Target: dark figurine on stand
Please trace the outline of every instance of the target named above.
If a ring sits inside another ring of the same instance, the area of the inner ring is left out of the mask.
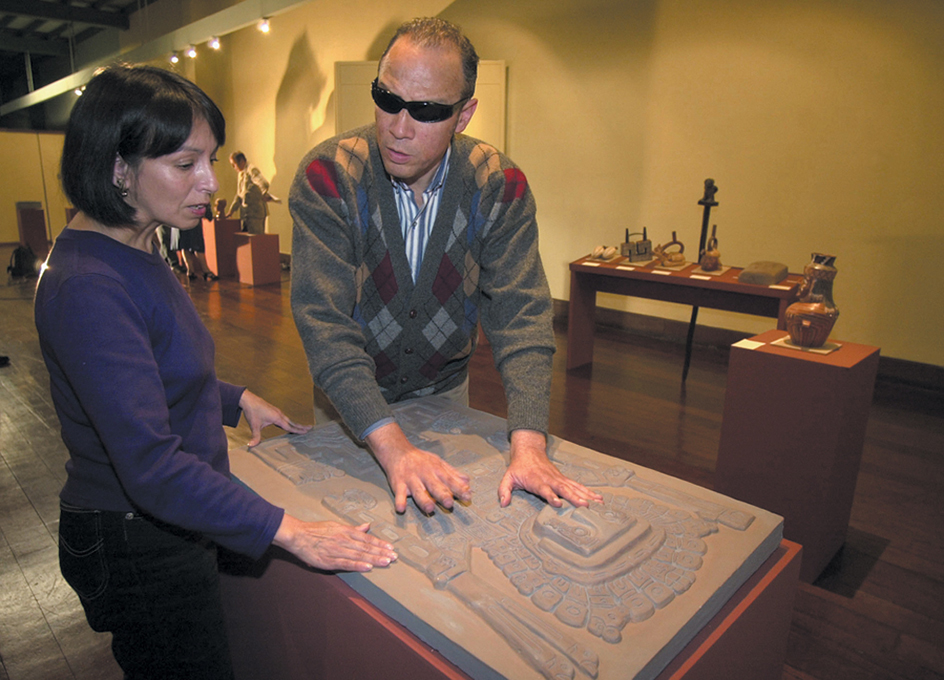
[[[710,209],[710,207],[719,205],[714,199],[714,195],[718,192],[718,188],[715,184],[713,179],[709,178],[705,180],[705,195],[698,203]]]
[[[715,184],[713,179],[709,178],[704,181],[705,190],[703,198],[697,202],[704,207],[702,225],[699,243],[699,255],[705,250],[711,208],[719,205],[715,198],[718,188]],[[686,347],[686,358],[683,369],[682,379],[683,385],[686,379],[690,364],[690,354],[697,317],[698,311],[698,306],[693,306],[691,318],[687,336]]]
[[[704,197],[697,202],[704,207],[702,225],[699,243],[699,254],[705,250],[707,237],[707,233],[710,217],[711,208],[720,205],[714,198],[719,188],[715,184],[713,179],[710,178],[705,180],[704,184],[705,188]]]

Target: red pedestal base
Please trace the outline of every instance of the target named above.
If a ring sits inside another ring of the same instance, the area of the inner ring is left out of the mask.
[[[814,581],[844,543],[849,520],[878,364],[879,348],[843,342],[837,351],[824,355],[773,346],[768,343],[787,336],[786,332],[773,330],[750,339],[764,344],[755,349],[733,346],[731,351],[714,490],[784,516],[784,537],[804,545],[804,559],[800,578],[808,583]]]
[[[16,209],[20,244],[29,246],[40,261],[46,260],[49,250],[49,243],[47,235],[45,215],[43,208],[31,207],[31,204],[18,204]]]
[[[256,234],[238,233],[233,236],[236,249],[236,264],[239,282],[253,286],[257,286],[279,282],[281,278],[281,269],[279,249],[279,238],[277,234]]]
[[[240,221],[231,219],[219,219],[213,220],[203,219],[203,228],[206,260],[210,269],[218,277],[235,277],[237,273],[235,235],[240,231]]]
[[[317,573],[274,555],[259,575],[220,575],[228,633],[238,680],[277,680],[379,678],[390,680],[465,680],[470,677],[335,576]],[[780,680],[800,568],[800,545],[783,540],[777,549],[669,665],[657,676],[657,680],[716,680],[720,678],[749,678],[753,680]],[[272,550],[269,555],[285,554]]]

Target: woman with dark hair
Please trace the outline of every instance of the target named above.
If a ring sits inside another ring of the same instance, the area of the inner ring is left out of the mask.
[[[216,379],[213,342],[188,296],[154,246],[154,233],[162,223],[184,230],[198,226],[218,185],[212,165],[225,134],[224,119],[215,104],[195,85],[171,72],[151,67],[114,66],[95,75],[76,104],[67,127],[61,167],[64,190],[79,211],[56,241],[36,291],[35,316],[62,435],[70,455],[61,501],[59,539],[62,574],[79,595],[92,629],[113,632],[113,654],[128,678],[231,678],[232,671],[222,618],[216,558],[216,544],[258,559],[272,543],[283,547],[310,565],[321,569],[366,571],[397,559],[391,545],[368,534],[369,526],[301,522],[230,479],[224,424],[234,426],[244,413],[252,431],[251,446],[260,441],[262,427],[273,424],[293,433],[308,431],[252,392]]]

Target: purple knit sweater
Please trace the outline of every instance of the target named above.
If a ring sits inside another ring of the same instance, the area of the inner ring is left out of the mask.
[[[238,404],[243,389],[216,379],[213,341],[186,292],[157,253],[144,253],[101,234],[67,229],[58,237],[36,291],[35,316],[42,352],[49,371],[52,395],[70,457],[66,465],[68,477],[60,496],[63,501],[85,508],[113,511],[137,511],[205,536],[230,549],[257,558],[271,544],[284,512],[231,480],[224,424],[235,427],[241,414]]]

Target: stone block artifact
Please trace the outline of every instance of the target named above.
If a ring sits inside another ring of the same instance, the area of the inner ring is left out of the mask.
[[[394,544],[400,558],[391,568],[346,577],[353,587],[364,579],[397,601],[392,611],[408,610],[423,622],[418,629],[439,631],[443,639],[426,640],[474,677],[642,679],[655,676],[779,544],[783,520],[771,513],[551,437],[547,452],[567,476],[601,491],[605,501],[587,508],[552,507],[532,495],[516,491],[509,507],[501,508],[496,494],[509,450],[505,421],[437,398],[427,398],[394,406],[398,421],[414,445],[439,455],[471,478],[472,502],[424,516],[411,502],[403,515],[396,514],[383,473],[376,461],[335,423],[323,425],[304,435],[272,438],[253,448],[249,457],[260,467],[250,485],[260,494],[305,514],[357,523],[370,522],[372,532]],[[246,482],[246,460],[231,452],[235,473]]]
[[[785,264],[771,261],[757,261],[750,264],[739,273],[738,281],[742,283],[767,286],[776,284],[784,280],[788,275],[788,269]]]

